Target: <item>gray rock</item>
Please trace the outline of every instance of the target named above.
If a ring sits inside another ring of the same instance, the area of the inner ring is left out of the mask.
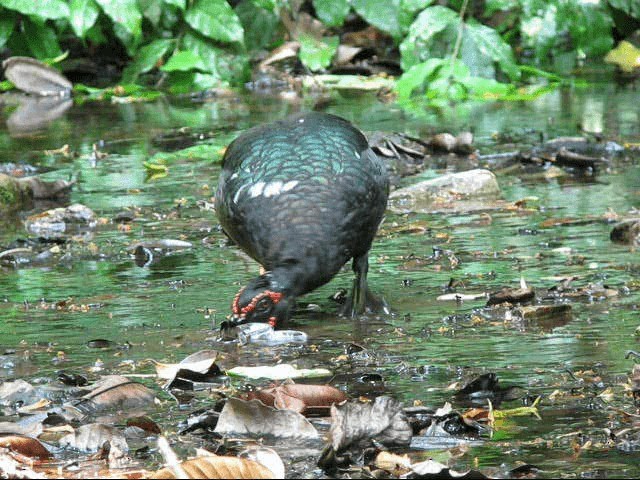
[[[90,228],[96,227],[97,222],[96,215],[92,210],[85,206],[80,204],[74,204],[64,208],[57,208],[38,214],[30,216],[26,220],[26,227],[29,232],[39,235],[49,237],[58,235],[69,231],[71,226]]]
[[[495,176],[492,172],[482,169],[475,169],[469,171],[442,175],[436,178],[420,182],[410,186],[399,189],[391,193],[389,209],[397,213],[403,213],[409,211],[430,211],[437,210],[446,202],[449,206],[453,202],[483,199],[494,200],[500,196],[500,190]],[[475,201],[471,210],[482,209],[482,202]]]

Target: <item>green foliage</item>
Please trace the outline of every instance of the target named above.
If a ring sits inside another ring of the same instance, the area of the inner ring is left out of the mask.
[[[9,10],[12,10],[20,13],[24,15],[38,17],[42,19],[54,19],[65,18],[69,16],[69,8],[67,3],[62,0],[42,0],[36,1],[14,0],[0,0],[0,5]]]
[[[95,23],[99,15],[100,10],[94,0],[72,0],[70,4],[70,23],[77,37],[83,38],[87,32]]]
[[[399,6],[400,0],[387,0],[383,1],[375,0],[350,0],[355,11],[365,20],[370,24],[391,35],[396,39],[400,38],[402,33],[400,28],[399,17]]]
[[[299,59],[310,71],[319,72],[330,67],[340,42],[339,31],[350,13],[355,13],[367,23],[390,35],[399,49],[403,73],[396,86],[400,97],[406,99],[417,93],[431,99],[441,95],[449,100],[497,96],[519,96],[515,83],[521,81],[522,59],[539,67],[571,70],[582,62],[602,57],[613,48],[612,9],[640,21],[640,0],[486,0],[482,2],[414,0],[309,0],[316,16],[334,35],[318,39],[315,33],[305,31],[302,22],[293,38],[300,41]],[[0,0],[0,48],[7,46],[13,55],[28,55],[47,61],[59,56],[74,36],[87,46],[120,44],[114,50],[127,52],[130,60],[122,75],[122,84],[158,82],[175,92],[244,83],[249,77],[251,60],[280,45],[285,39],[286,26],[281,19],[281,11],[288,11],[294,20],[303,2],[291,0],[105,0]],[[514,52],[524,53],[519,60]]]
[[[437,35],[449,27],[454,27],[458,21],[458,14],[454,11],[448,8],[440,6],[434,6],[428,8],[421,12],[411,26],[408,34],[404,40],[400,45],[401,59],[401,65],[404,71],[406,71],[415,65],[431,57],[437,56],[432,54],[430,47],[434,46]]]
[[[348,0],[313,0],[313,5],[318,17],[325,25],[333,27],[338,27],[342,25],[351,7]]]
[[[135,82],[140,74],[150,71],[166,53],[175,41],[169,40],[155,40],[150,43],[139,50],[133,60],[123,72],[123,83],[131,83]]]
[[[173,54],[165,65],[160,69],[167,72],[181,71],[186,72],[197,70],[206,72],[207,70],[200,56],[190,51],[178,51]]]
[[[185,20],[192,28],[208,38],[222,42],[242,42],[244,33],[242,26],[238,17],[226,0],[196,0],[192,7],[188,9],[185,15]]]
[[[244,44],[247,50],[252,51],[271,47],[276,41],[279,33],[280,21],[278,15],[271,11],[268,11],[249,0],[244,0],[235,7],[235,11],[241,22],[244,32]]]
[[[330,65],[339,43],[339,39],[337,36],[324,38],[320,40],[308,35],[304,35],[299,38],[300,44],[300,59],[304,65],[312,71],[318,71],[326,68]]]
[[[636,19],[640,19],[640,2],[637,0],[608,0],[608,3],[613,7],[623,11]]]

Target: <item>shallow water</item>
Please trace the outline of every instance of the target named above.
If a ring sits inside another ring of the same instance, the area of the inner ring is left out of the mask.
[[[529,396],[543,395],[540,421],[532,417],[510,418],[497,433],[454,463],[458,470],[470,467],[516,466],[519,461],[537,465],[545,476],[638,476],[637,453],[606,447],[574,451],[574,431],[604,442],[604,427],[617,431],[625,426],[598,395],[607,385],[616,391],[612,405],[636,411],[621,387],[634,363],[624,358],[626,350],[637,348],[640,263],[636,250],[609,242],[611,223],[600,220],[610,209],[623,216],[640,207],[640,161],[629,152],[593,179],[551,179],[501,172],[499,164],[492,164],[507,202],[537,196],[537,210],[490,212],[490,218],[479,213],[388,215],[371,252],[370,285],[388,299],[397,314],[383,320],[354,321],[337,318],[335,304],[327,297],[352,283],[348,267],[329,284],[302,298],[291,327],[306,331],[314,348],[245,346],[240,350],[218,343],[212,326],[224,319],[234,294],[259,268],[225,241],[212,211],[199,208],[195,202],[212,198],[220,166],[210,161],[172,160],[167,177],[148,181],[142,163],[162,148],[153,138],[183,126],[212,136],[221,148],[245,128],[313,107],[314,98],[301,102],[248,98],[197,103],[186,100],[120,105],[90,103],[75,106],[41,132],[18,138],[0,126],[2,161],[24,162],[48,169],[43,178],[79,178],[70,201],[86,204],[105,220],[128,208],[138,208],[140,215],[126,232],[106,220],[68,257],[47,266],[0,267],[0,349],[18,352],[1,358],[0,380],[49,378],[62,368],[96,377],[90,370],[98,358],[105,363],[103,373],[132,371],[128,360],[176,361],[202,348],[221,348],[237,364],[272,364],[274,357],[303,366],[323,366],[345,374],[337,383],[354,396],[372,392],[374,386],[356,381],[364,373],[380,373],[385,383],[375,387],[408,403],[418,400],[437,408],[453,397],[448,385],[484,372],[495,371],[504,385],[520,385]],[[560,90],[530,103],[484,104],[454,108],[443,112],[407,112],[367,96],[356,98],[333,97],[325,109],[354,121],[363,130],[399,131],[423,138],[434,132],[472,129],[481,154],[520,148],[521,144],[498,145],[493,135],[506,132],[526,140],[579,134],[579,126],[618,142],[640,142],[640,122],[636,91],[604,83],[576,90]],[[521,276],[542,295],[562,277],[578,276],[573,285],[604,284],[620,292],[608,299],[572,299],[572,318],[543,325],[521,325],[487,314],[483,300],[460,303],[436,301],[452,277],[465,283],[458,292],[482,292],[518,286]],[[147,268],[137,267],[128,248],[140,240],[175,238],[192,241],[194,248],[165,257]],[[0,248],[27,236],[18,216],[0,223]],[[338,358],[352,341],[368,348],[371,355],[361,362],[346,363]],[[589,388],[566,372],[596,371],[605,386]],[[151,416],[166,423],[185,415],[168,402]],[[599,217],[591,222],[542,228],[545,219]],[[409,221],[427,227],[424,233],[383,233]],[[453,269],[448,259],[430,260],[435,247],[452,251],[460,263]],[[128,348],[89,349],[86,341],[105,338]],[[71,298],[71,303],[88,305],[84,312],[52,308],[52,303]],[[80,156],[68,159],[43,153],[66,144]],[[554,400],[547,397],[556,390],[566,391],[578,387],[582,394]],[[108,156],[93,162],[89,155],[95,142]],[[441,161],[428,173],[442,174]],[[316,476],[311,466],[297,473]],[[143,366],[134,373],[152,373],[152,368]],[[65,361],[60,364],[58,352],[65,351]],[[503,408],[522,406],[516,400]],[[193,405],[207,403],[201,395]]]

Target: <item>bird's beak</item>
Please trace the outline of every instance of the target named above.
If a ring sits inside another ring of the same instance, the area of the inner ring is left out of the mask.
[[[220,334],[222,338],[226,340],[231,339],[235,339],[237,336],[237,327],[246,321],[244,318],[238,315],[231,315],[228,319],[221,323],[220,328]]]

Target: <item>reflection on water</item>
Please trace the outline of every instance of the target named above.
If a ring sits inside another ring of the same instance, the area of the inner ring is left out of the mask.
[[[388,216],[385,225],[413,220],[428,226],[423,233],[395,234],[376,239],[371,257],[370,284],[387,298],[398,313],[392,319],[364,322],[339,319],[330,296],[340,287],[348,288],[353,277],[348,268],[328,285],[302,298],[291,328],[307,331],[317,352],[290,347],[275,348],[276,355],[304,366],[333,365],[347,343],[357,342],[374,353],[355,370],[383,375],[385,390],[409,403],[416,399],[437,407],[452,397],[445,387],[469,374],[495,371],[503,383],[520,385],[532,395],[548,395],[572,381],[565,371],[595,369],[611,386],[623,382],[632,365],[623,354],[635,346],[640,266],[636,252],[608,241],[611,225],[603,221],[546,228],[540,226],[547,218],[600,217],[610,209],[622,215],[639,206],[640,165],[637,160],[621,158],[588,182],[534,179],[505,174],[498,177],[506,201],[535,197],[539,209],[528,212],[501,211],[487,218],[477,214]],[[214,191],[219,167],[213,163],[179,159],[170,163],[167,177],[148,183],[142,163],[157,151],[153,139],[171,129],[185,127],[213,134],[223,128],[238,131],[313,106],[313,99],[299,103],[264,99],[222,100],[196,105],[178,101],[126,105],[92,104],[72,107],[37,135],[16,137],[0,129],[2,160],[51,168],[45,179],[79,176],[71,200],[89,206],[104,220],[88,244],[50,267],[0,268],[0,349],[27,349],[39,376],[50,375],[60,367],[52,362],[58,349],[67,352],[67,368],[86,372],[99,356],[111,370],[124,360],[149,358],[174,361],[202,348],[227,348],[232,360],[247,364],[272,362],[275,347],[246,346],[242,351],[216,343],[211,326],[223,320],[235,292],[257,272],[257,266],[225,242],[212,211],[198,208],[196,201],[209,201]],[[366,98],[350,99],[336,98],[328,103],[327,111],[348,117],[365,130],[394,130],[416,135],[472,128],[483,154],[491,151],[494,133],[509,133],[518,138],[579,134],[581,128],[619,141],[640,142],[636,92],[602,85],[574,91],[564,88],[530,103],[464,105],[443,111],[407,111]],[[571,475],[600,468],[612,475],[633,476],[632,459],[612,451],[606,462],[584,456],[566,462],[572,451],[569,441],[559,440],[553,449],[533,442],[538,437],[551,442],[576,429],[602,429],[608,424],[603,410],[589,411],[586,399],[564,402],[543,401],[542,422],[525,417],[502,434],[523,444],[517,450],[513,445],[488,442],[472,451],[482,466],[501,464],[508,449],[512,458],[541,466],[549,475]],[[521,275],[542,294],[562,277],[576,276],[575,285],[604,284],[619,291],[619,296],[603,300],[584,298],[573,301],[571,319],[547,325],[516,325],[506,320],[484,319],[480,301],[460,303],[435,301],[452,278],[463,283],[462,291],[472,293],[518,285]],[[130,247],[140,241],[173,237],[194,243],[193,248],[167,256],[146,268],[136,266]],[[435,246],[453,251],[459,266],[426,262],[405,269],[409,257],[422,259],[431,256]],[[93,352],[85,344],[96,337],[132,345],[116,355]],[[0,228],[0,248],[26,235],[18,217]],[[24,361],[11,368],[0,367],[0,379],[37,374]],[[136,207],[136,215],[125,229],[110,221],[121,210]],[[80,155],[70,158],[44,154],[67,143]],[[92,164],[89,155],[98,141],[108,156]],[[75,311],[49,306],[64,299],[87,308]],[[359,390],[345,381],[350,393]]]

